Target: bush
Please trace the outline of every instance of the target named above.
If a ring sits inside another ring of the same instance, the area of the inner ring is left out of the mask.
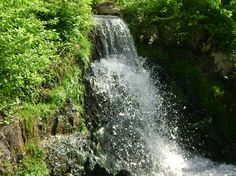
[[[19,98],[24,97],[32,93],[32,89],[45,81],[45,69],[56,60],[55,51],[56,53],[56,45],[54,41],[58,38],[58,34],[50,30],[46,30],[43,24],[32,12],[32,10],[41,6],[40,1],[35,1],[35,4],[28,1],[19,1],[15,2],[1,3],[0,8],[1,12],[0,17],[1,21],[0,28],[1,32],[0,39],[0,45],[1,49],[0,56],[0,97],[1,101],[0,110],[7,108],[10,105],[19,102]]]
[[[128,22],[131,26],[131,28],[134,33],[136,38],[140,39],[141,38],[153,42],[161,42],[169,46],[179,46],[192,47],[192,49],[202,49],[204,42],[214,41],[213,45],[215,48],[227,50],[231,52],[235,50],[236,33],[235,18],[235,11],[236,5],[235,1],[205,0],[167,0],[169,1],[159,0],[148,1],[144,0],[118,0],[117,3],[122,9]]]
[[[0,28],[1,33],[0,38],[0,97],[1,101],[0,106],[0,115],[9,114],[16,105],[20,105],[22,101],[26,101],[36,102],[42,85],[53,85],[56,80],[58,65],[64,61],[58,57],[62,56],[66,57],[64,53],[69,53],[79,60],[76,61],[83,67],[87,66],[89,61],[91,46],[88,38],[89,32],[92,26],[91,0],[45,0],[47,1],[36,0],[32,1],[26,0],[21,1],[1,1],[0,6],[1,13],[0,16],[1,21]]]

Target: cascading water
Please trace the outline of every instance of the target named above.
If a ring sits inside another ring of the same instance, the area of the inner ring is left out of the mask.
[[[96,45],[99,59],[95,61],[91,64],[91,71],[87,78],[94,91],[92,97],[99,97],[96,102],[98,107],[96,112],[90,113],[90,123],[100,117],[100,125],[95,133],[99,141],[100,155],[106,168],[113,170],[126,169],[136,176],[160,176],[211,175],[236,175],[236,168],[232,165],[217,164],[203,157],[191,155],[179,147],[175,141],[177,128],[171,128],[168,124],[168,113],[164,103],[164,97],[156,85],[150,78],[150,74],[142,65],[142,59],[139,58],[135,48],[133,40],[129,30],[123,20],[118,17],[106,16],[95,16],[94,18],[96,25],[96,37],[97,41]],[[88,106],[87,109],[92,111],[93,107]]]

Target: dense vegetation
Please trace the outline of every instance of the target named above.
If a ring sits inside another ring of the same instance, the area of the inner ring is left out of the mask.
[[[0,17],[1,21],[0,27],[1,33],[0,39],[1,51],[0,56],[1,60],[0,71],[0,95],[1,102],[0,107],[0,111],[2,115],[9,112],[15,105],[19,105],[24,101],[37,102],[43,88],[50,87],[58,81],[58,67],[64,62],[64,58],[68,59],[68,52],[73,53],[73,57],[77,57],[77,62],[80,62],[86,65],[88,64],[90,52],[90,45],[88,41],[88,34],[92,24],[91,22],[90,1],[86,0],[81,1],[73,0],[67,2],[63,1],[50,0],[46,1],[35,0],[33,1],[24,0],[20,1],[1,1],[0,7],[1,11]]]
[[[20,167],[13,166],[9,166],[9,163],[0,163],[1,167],[6,166],[16,171],[14,175],[48,175],[48,170],[43,160],[44,156],[43,151],[40,146],[40,142],[36,121],[47,121],[62,107],[66,104],[72,104],[80,114],[80,130],[85,130],[83,124],[83,93],[84,87],[82,83],[82,76],[84,69],[88,66],[91,52],[91,45],[89,40],[89,36],[92,26],[91,0],[70,0],[66,1],[62,0],[23,0],[17,1],[13,0],[7,1],[4,0],[0,2],[0,17],[1,21],[0,28],[0,95],[0,120],[1,126],[7,125],[13,123],[18,120],[22,123],[24,132],[27,137],[24,142],[24,156]]]
[[[231,51],[235,50],[235,22],[236,18],[235,14],[236,2],[233,0],[224,1],[218,0],[199,0],[201,1],[193,0],[171,0],[167,1],[161,0],[156,0],[148,1],[144,0],[132,1],[121,0],[117,2],[122,8],[134,32],[136,37],[140,37],[143,39],[150,40],[150,42],[165,42],[170,45],[175,46],[181,46],[192,47],[196,49],[200,48],[210,40],[214,41],[215,47],[218,49],[223,49]]]

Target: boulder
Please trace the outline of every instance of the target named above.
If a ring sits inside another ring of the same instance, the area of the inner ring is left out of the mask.
[[[120,11],[121,10],[117,8],[113,5],[115,4],[111,2],[106,2],[104,3],[98,3],[95,7],[95,14],[102,15],[109,15],[122,16]]]
[[[88,159],[89,157],[92,161],[93,156],[93,152],[90,147],[90,141],[88,141],[85,137],[78,134],[75,134],[71,135],[57,135],[53,137],[50,137],[44,140],[43,145],[43,146],[46,151],[46,157],[45,159],[48,167],[50,171],[50,175],[56,176],[65,175],[69,175],[80,176],[83,174],[84,170],[84,166]],[[91,167],[94,165],[93,163]]]

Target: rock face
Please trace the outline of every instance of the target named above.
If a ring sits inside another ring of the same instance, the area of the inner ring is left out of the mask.
[[[85,78],[86,91],[85,96],[85,108],[87,125],[90,131],[93,132],[94,132],[103,126],[106,120],[104,117],[104,114],[101,112],[105,112],[104,110],[105,104],[109,103],[102,94],[96,94],[97,90],[97,88],[94,84],[94,81],[88,76],[92,74],[91,72],[87,72]]]
[[[124,170],[121,170],[117,173],[110,173],[106,168],[102,166],[102,160],[95,155],[95,151],[92,148],[94,144],[87,138],[78,134],[73,134],[71,135],[58,135],[44,140],[44,146],[46,150],[46,160],[51,176],[59,176],[63,175],[74,176],[131,176],[130,173]]]
[[[98,3],[95,8],[95,14],[104,15],[111,15],[122,16],[120,10],[118,8],[114,7],[114,3],[110,2],[107,2],[103,3]]]
[[[22,157],[24,153],[24,141],[21,126],[19,121],[15,121],[15,122],[8,126],[6,126],[0,127],[0,175],[8,174],[15,168],[9,168],[9,163],[14,163],[14,165],[21,160]]]
[[[131,175],[128,171],[124,170],[122,170],[115,175],[111,173],[109,173],[106,169],[102,167],[98,164],[96,164],[93,170],[90,170],[85,173],[86,174],[82,176],[131,176]]]
[[[61,134],[66,134],[71,133],[78,130],[79,128],[80,120],[80,116],[78,111],[74,105],[69,103],[65,103],[65,105],[59,109],[51,122],[50,128],[49,130],[52,135]]]
[[[228,74],[233,72],[234,68],[234,64],[232,56],[227,55],[220,52],[214,52],[216,53],[212,53],[212,57],[214,58],[215,70],[215,71],[220,72],[222,76],[226,76]]]
[[[89,142],[85,138],[80,136],[76,134],[72,135],[58,135],[54,137],[51,137],[45,140],[44,141],[44,146],[46,150],[46,161],[50,171],[50,175],[58,176],[61,175],[70,175],[79,176],[83,174],[84,170],[84,166],[87,161],[87,160],[92,159],[91,157],[93,152],[92,151],[89,146]]]
[[[38,141],[42,142],[45,153],[45,160],[51,176],[63,176],[61,175],[75,176],[129,176],[128,172],[124,170],[118,171],[108,171],[108,166],[103,163],[102,158],[100,158],[100,149],[91,137],[78,132],[81,121],[79,112],[73,104],[66,102],[62,107],[56,110],[54,114],[46,119],[41,119],[33,120],[31,131],[27,127],[27,119],[16,120],[10,125],[0,126],[0,175],[13,175],[19,164],[21,164],[23,158],[26,153],[27,149],[26,145],[30,138],[30,135],[34,134],[34,136]],[[99,126],[103,123],[99,120],[92,127]],[[98,111],[103,110],[101,106],[98,110]],[[93,134],[95,137],[97,134]]]

